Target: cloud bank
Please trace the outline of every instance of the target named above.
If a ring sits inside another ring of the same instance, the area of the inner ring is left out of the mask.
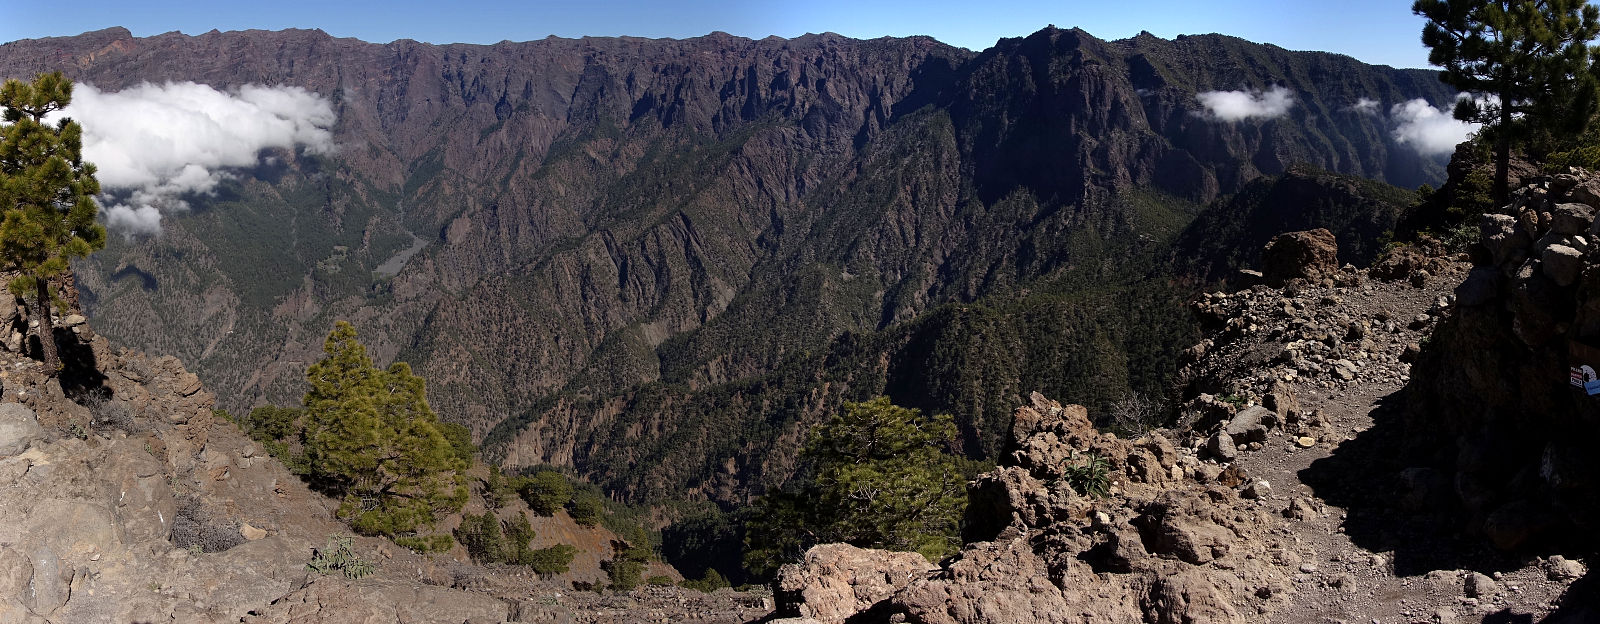
[[[303,147],[312,153],[328,153],[334,148],[330,129],[337,118],[328,100],[299,87],[246,85],[230,91],[219,91],[207,85],[185,82],[156,85],[146,83],[120,92],[103,92],[89,84],[77,85],[71,105],[63,113],[82,123],[84,131],[84,158],[98,166],[98,178],[107,194],[103,199],[108,226],[128,234],[159,234],[162,214],[188,209],[184,196],[213,193],[221,181],[229,177],[228,169],[255,166],[263,149]]]
[[[1425,99],[1420,98],[1393,105],[1390,111],[1391,120],[1397,124],[1392,131],[1392,137],[1400,144],[1408,146],[1423,155],[1432,157],[1453,153],[1457,144],[1467,140],[1479,129],[1480,125],[1456,120],[1450,110],[1442,110],[1433,106]]]
[[[1252,90],[1248,91],[1213,91],[1200,93],[1196,96],[1209,115],[1219,120],[1232,122],[1253,118],[1275,118],[1285,116],[1295,103],[1292,93],[1284,87],[1275,86],[1264,92]]]

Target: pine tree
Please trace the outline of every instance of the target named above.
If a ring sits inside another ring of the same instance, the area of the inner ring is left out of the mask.
[[[351,324],[340,320],[325,342],[326,357],[306,370],[311,389],[304,398],[305,446],[314,477],[326,488],[345,496],[338,513],[362,533],[392,535],[408,532],[434,521],[436,513],[460,510],[468,495],[459,473],[467,467],[440,428],[439,421],[425,400],[425,380],[413,374],[409,366],[400,361],[383,370],[374,367]]]
[[[553,516],[555,512],[565,507],[573,498],[573,489],[566,477],[554,471],[545,470],[537,472],[523,484],[521,492],[530,509],[542,516]]]
[[[13,294],[34,300],[41,351],[47,373],[54,374],[61,368],[50,311],[61,302],[50,282],[68,271],[68,260],[84,257],[105,246],[105,228],[95,221],[98,209],[93,196],[100,192],[93,165],[82,160],[82,128],[68,117],[48,125],[44,117],[69,105],[73,83],[58,72],[38,75],[32,84],[8,79],[0,89],[0,106],[5,124],[0,126],[0,208],[4,214],[0,227],[0,268],[18,273],[8,286]]]
[[[1509,163],[1512,143],[1539,136],[1576,136],[1588,122],[1598,103],[1593,50],[1588,44],[1600,31],[1600,9],[1581,0],[1415,0],[1413,12],[1429,20],[1422,33],[1422,42],[1430,48],[1429,63],[1445,68],[1440,80],[1462,91],[1495,99],[1462,99],[1455,108],[1456,119],[1486,124],[1484,131],[1493,140],[1495,156],[1494,201],[1504,204],[1509,194]]]
[[[950,415],[926,416],[919,411],[893,405],[885,396],[867,402],[846,404],[844,411],[814,430],[802,452],[802,460],[809,465],[811,477],[791,491],[773,493],[758,500],[747,530],[746,566],[755,574],[765,576],[817,543],[844,542],[863,547],[919,552],[933,561],[959,548],[959,522],[966,505],[964,467],[962,460],[951,452],[955,445],[956,428]]]

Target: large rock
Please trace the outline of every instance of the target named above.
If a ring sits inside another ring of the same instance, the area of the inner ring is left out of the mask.
[[[1566,235],[1576,235],[1583,234],[1588,232],[1595,218],[1595,210],[1587,205],[1580,203],[1564,203],[1555,205],[1551,212],[1553,218],[1550,230]]]
[[[44,433],[34,412],[21,404],[13,403],[0,404],[0,458],[15,456],[26,450],[31,443],[42,438]]]
[[[1545,248],[1541,256],[1543,272],[1559,286],[1569,286],[1576,282],[1583,269],[1583,254],[1578,250],[1564,244],[1554,244]]]
[[[845,544],[823,544],[809,550],[801,563],[784,565],[773,585],[778,613],[789,616],[814,619],[824,624],[841,624],[854,615],[873,609],[916,580],[925,577],[936,568],[919,554],[860,548]]]
[[[1276,416],[1273,412],[1261,406],[1255,405],[1240,411],[1229,423],[1225,430],[1234,443],[1245,442],[1264,442],[1267,437],[1269,422],[1275,422]]]
[[[1084,574],[1063,587],[1051,582],[1052,572],[1050,565],[1030,548],[1024,539],[978,544],[964,551],[961,558],[936,577],[916,582],[895,599],[914,621],[930,624],[1023,623],[1054,624],[1106,624],[1143,621],[1138,593],[1113,575]]]
[[[1312,230],[1282,233],[1276,236],[1264,247],[1262,254],[1262,271],[1264,280],[1271,285],[1281,285],[1291,279],[1319,277],[1337,270],[1337,243],[1333,234],[1323,227]]]

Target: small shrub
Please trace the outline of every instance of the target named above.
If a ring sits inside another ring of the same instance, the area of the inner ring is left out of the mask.
[[[703,578],[698,580],[685,580],[679,585],[685,588],[700,591],[704,593],[712,593],[721,588],[730,587],[730,584],[725,577],[716,570],[712,568],[708,568]]]
[[[133,412],[129,404],[125,401],[112,398],[109,390],[97,392],[88,392],[77,399],[79,404],[89,409],[91,416],[90,426],[100,429],[115,429],[137,434],[138,430]]]
[[[482,494],[486,505],[491,509],[502,509],[510,502],[511,497],[516,494],[514,484],[501,473],[498,467],[491,466],[488,477],[482,481]]]
[[[529,565],[537,573],[543,575],[559,574],[568,572],[570,564],[578,550],[574,546],[563,544],[559,544],[546,548],[532,551],[532,559]]]
[[[410,536],[398,537],[393,540],[396,544],[419,554],[427,555],[446,552],[455,546],[455,541],[450,535],[442,534],[436,534],[427,536]]]
[[[200,503],[199,499],[193,496],[186,496],[179,499],[169,538],[174,545],[183,548],[211,553],[226,551],[246,541],[240,531],[240,526],[233,520],[218,518]]]
[[[464,514],[461,524],[454,532],[455,540],[462,544],[473,559],[482,563],[499,563],[506,562],[509,548],[499,520],[493,513],[486,513],[480,515]]]
[[[453,453],[463,466],[470,467],[473,463],[476,447],[473,443],[470,430],[464,426],[456,423],[438,422],[438,428],[450,445]]]
[[[1102,498],[1108,496],[1110,481],[1109,461],[1095,453],[1089,453],[1082,457],[1082,462],[1071,464],[1065,467],[1063,477],[1074,491],[1081,495]],[[1069,457],[1070,461],[1078,462],[1079,456],[1074,450]]]
[[[646,580],[646,584],[650,586],[661,587],[667,587],[675,585],[670,577],[662,575],[654,575],[656,576],[651,576]]]
[[[520,512],[515,514],[513,519],[502,522],[503,533],[506,538],[506,562],[521,565],[532,565],[533,552],[528,546],[535,534],[526,516]]]
[[[1131,393],[1113,404],[1109,412],[1110,424],[1113,430],[1131,437],[1137,437],[1159,426],[1162,422],[1164,410],[1160,404],[1139,393]]]
[[[363,560],[353,551],[351,537],[330,536],[326,546],[322,549],[314,552],[314,557],[307,563],[307,568],[322,575],[341,574],[350,579],[358,579],[370,574],[376,570],[372,564]]]
[[[643,562],[625,558],[608,560],[602,563],[602,567],[608,574],[611,589],[620,592],[630,591],[640,585],[645,566]]]

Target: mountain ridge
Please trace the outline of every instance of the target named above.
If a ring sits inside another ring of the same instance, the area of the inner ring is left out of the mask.
[[[192,80],[225,88],[251,82],[299,85],[330,98],[339,114],[336,156],[279,151],[274,169],[247,172],[169,223],[161,238],[119,241],[78,268],[97,327],[109,336],[190,361],[233,409],[298,397],[301,371],[335,317],[357,322],[378,360],[407,359],[431,382],[431,399],[444,417],[509,441],[514,423],[540,424],[514,464],[561,463],[596,477],[633,472],[633,481],[604,477],[624,498],[673,496],[684,490],[730,503],[785,477],[792,453],[770,451],[843,401],[881,392],[960,416],[969,454],[991,453],[1020,394],[1018,371],[1049,368],[1043,393],[1098,404],[1134,386],[1153,389],[1182,346],[1122,327],[1130,317],[1183,333],[1181,297],[1154,268],[1166,242],[1212,199],[1302,161],[1341,173],[1410,182],[1442,176],[1442,167],[1393,142],[1386,121],[1341,113],[1357,96],[1444,103],[1454,96],[1426,71],[1373,68],[1339,55],[1294,53],[1224,37],[1101,41],[1079,30],[1046,29],[976,53],[923,38],[859,40],[821,35],[785,40],[708,37],[689,40],[565,39],[485,45],[368,44],[309,31],[125,37],[126,30],[0,46],[0,71],[12,76],[58,68],[109,91],[143,81]],[[1282,119],[1226,123],[1204,117],[1193,96],[1203,90],[1270,87],[1292,88],[1299,103]],[[941,385],[924,372],[1022,344],[1039,360]],[[427,243],[390,279],[370,273],[414,241]],[[614,407],[545,414],[562,396]],[[972,323],[995,329],[989,338],[967,339]],[[688,464],[645,477],[679,456]]]

